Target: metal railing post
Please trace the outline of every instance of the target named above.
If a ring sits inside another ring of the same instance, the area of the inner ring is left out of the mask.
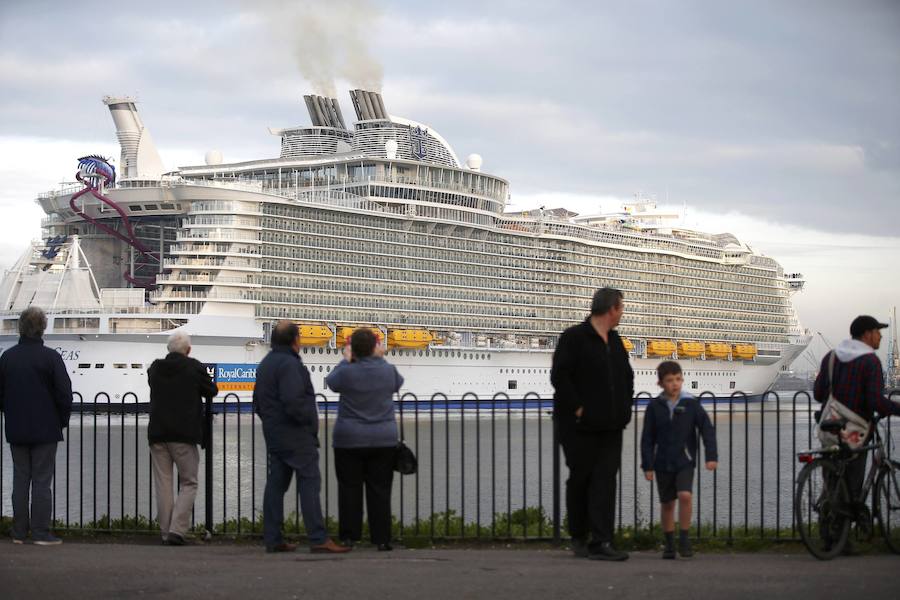
[[[212,398],[210,397],[205,399],[206,414],[206,428],[204,433],[205,439],[205,478],[204,485],[205,507],[205,520],[206,538],[210,539],[214,528],[213,517],[213,455],[212,438],[213,416],[213,405]]]
[[[559,545],[561,542],[561,501],[560,478],[560,445],[558,435],[558,422],[554,417],[552,420],[552,469],[553,491],[553,505],[552,509],[553,529],[553,543]]]

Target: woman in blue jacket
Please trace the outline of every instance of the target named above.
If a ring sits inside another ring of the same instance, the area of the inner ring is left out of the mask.
[[[340,394],[338,414],[333,433],[336,475],[338,482],[339,537],[346,543],[359,542],[362,536],[362,500],[364,487],[372,542],[381,551],[391,551],[391,494],[394,460],[398,439],[398,430],[394,413],[393,396],[403,384],[403,378],[394,366],[383,359],[384,350],[370,329],[358,329],[351,334],[350,345],[344,349],[344,358],[326,378],[325,383],[332,390]]]

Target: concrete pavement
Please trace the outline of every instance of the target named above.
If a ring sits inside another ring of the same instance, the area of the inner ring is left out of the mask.
[[[637,552],[626,563],[604,563],[573,558],[568,551],[520,546],[505,548],[398,550],[386,554],[363,548],[339,557],[308,554],[302,550],[292,554],[266,555],[261,546],[219,544],[172,547],[143,544],[68,542],[59,547],[16,546],[5,540],[0,543],[0,598],[11,600],[22,598],[306,598],[413,598],[427,600],[446,598],[649,598],[671,600],[694,598],[750,598],[754,600],[856,597],[868,599],[900,599],[900,557],[888,555],[845,557],[822,563],[803,553],[701,554],[690,560],[662,561],[657,553]]]

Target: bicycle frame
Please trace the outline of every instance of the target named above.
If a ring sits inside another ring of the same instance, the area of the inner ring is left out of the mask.
[[[880,471],[889,470],[900,470],[900,462],[888,458],[882,436],[877,423],[883,418],[877,415],[873,421],[873,438],[868,444],[852,450],[841,439],[838,446],[802,452],[797,453],[798,461],[805,464],[813,462],[817,457],[825,458],[831,461],[837,469],[839,478],[844,476],[848,462],[856,456],[866,454],[871,451],[873,455],[873,459],[866,476],[860,494],[859,502],[866,502]]]

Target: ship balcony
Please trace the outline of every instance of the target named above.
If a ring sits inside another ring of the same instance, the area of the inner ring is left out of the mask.
[[[258,293],[250,291],[223,289],[201,290],[167,290],[163,289],[150,292],[150,301],[155,302],[182,301],[217,301],[250,304],[259,304],[260,302]]]
[[[181,220],[181,228],[194,228],[217,227],[232,229],[249,229],[256,230],[261,229],[258,218],[241,218],[224,216],[220,218],[216,217],[205,217],[194,216]]]
[[[40,224],[41,228],[46,228],[54,226],[66,225],[64,219],[58,214],[54,213],[40,220]]]
[[[227,249],[207,244],[194,243],[185,244],[173,244],[169,249],[169,254],[199,254],[217,256],[227,256],[260,255],[260,251],[258,247],[247,248]]]
[[[165,268],[196,269],[205,269],[214,268],[258,272],[262,271],[257,262],[242,260],[227,260],[201,259],[182,257],[164,259],[163,263]]]
[[[214,276],[199,274],[186,274],[182,273],[177,275],[171,274],[163,274],[157,275],[156,280],[158,284],[188,284],[211,285],[242,286],[253,288],[258,288],[262,285],[248,280],[248,277],[218,276]]]
[[[258,234],[242,231],[236,231],[228,230],[222,231],[217,229],[211,230],[201,229],[202,230],[179,231],[176,236],[176,241],[178,242],[198,240],[215,242],[216,241],[231,241],[259,243]]]

